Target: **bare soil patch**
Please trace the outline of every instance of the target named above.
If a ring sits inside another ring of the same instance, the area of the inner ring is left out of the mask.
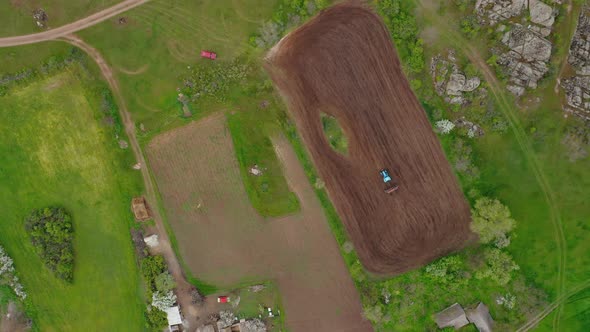
[[[418,267],[459,248],[472,236],[469,230],[470,214],[469,207],[423,109],[409,87],[387,29],[377,15],[365,7],[346,3],[330,8],[284,38],[268,55],[267,68],[288,104],[290,112],[344,224],[365,267],[372,272],[382,274],[396,274]],[[348,158],[333,151],[323,134],[320,119],[320,110],[327,112],[338,119],[348,139]],[[386,167],[401,186],[392,196],[383,193],[384,186],[378,171]]]
[[[277,284],[283,300],[287,326],[291,331],[372,331],[370,323],[361,317],[360,299],[323,214],[322,209],[293,150],[283,137],[273,141],[279,156],[284,165],[288,183],[301,202],[302,212],[298,215],[275,219],[264,219],[257,214],[250,204],[241,179],[239,167],[224,115],[218,114],[158,136],[147,146],[147,155],[157,181],[171,225],[176,236],[181,254],[193,274],[203,281],[229,288],[241,283],[273,279]]]

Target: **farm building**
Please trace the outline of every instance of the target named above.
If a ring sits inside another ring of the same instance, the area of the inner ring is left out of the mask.
[[[182,318],[181,316],[180,309],[178,306],[169,307],[166,311],[169,328],[169,332],[181,331],[183,324]]]
[[[492,332],[492,327],[494,322],[490,314],[487,306],[481,302],[474,308],[466,310],[467,317],[470,322],[475,324],[475,325],[480,332]]]
[[[471,323],[475,325],[479,332],[491,332],[494,321],[491,316],[487,307],[481,302],[474,308],[465,310],[457,303],[454,304],[435,315],[435,320],[439,328],[453,327],[453,328],[458,329]]]
[[[132,210],[137,221],[145,221],[150,219],[151,218],[151,214],[149,210],[149,208],[146,201],[144,197],[136,197],[132,199]]]
[[[454,303],[454,304],[447,308],[442,311],[435,316],[435,320],[439,328],[453,327],[457,329],[469,324],[464,309],[458,303]]]

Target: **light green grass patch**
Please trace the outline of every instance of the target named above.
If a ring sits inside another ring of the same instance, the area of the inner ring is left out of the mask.
[[[252,205],[261,215],[269,217],[280,216],[297,212],[300,208],[299,202],[295,194],[291,192],[282,173],[281,165],[275,153],[272,143],[264,126],[273,123],[273,114],[268,110],[253,109],[247,111],[243,111],[228,115],[228,126],[231,133],[245,187]],[[263,174],[257,175],[250,174],[250,170],[256,164]]]
[[[338,152],[345,155],[348,153],[348,141],[341,126],[336,118],[322,113],[321,116],[322,127],[325,135],[331,147]]]
[[[138,274],[129,233],[132,216],[129,209],[130,198],[139,188],[138,177],[124,161],[127,153],[118,151],[110,128],[101,125],[97,96],[90,93],[85,84],[98,84],[82,74],[78,66],[69,66],[66,72],[40,80],[0,98],[0,199],[0,242],[14,259],[16,268],[28,295],[26,302],[27,312],[34,320],[36,328],[41,331],[140,331],[144,325],[143,310]],[[64,206],[73,218],[75,233],[74,247],[75,253],[74,281],[71,285],[55,278],[35,253],[24,228],[24,219],[31,210],[53,205]]]

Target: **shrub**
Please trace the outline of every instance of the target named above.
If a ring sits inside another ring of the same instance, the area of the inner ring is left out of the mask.
[[[150,307],[146,313],[146,319],[148,324],[151,328],[150,331],[159,332],[163,331],[167,326],[168,320],[167,322],[167,317],[166,313],[160,310],[156,310],[156,308]]]
[[[448,256],[440,259],[426,266],[425,271],[428,276],[432,279],[441,283],[447,283],[451,282],[455,279],[457,274],[460,270],[463,264],[462,259],[458,256]]]
[[[74,260],[74,254],[73,241],[74,231],[70,216],[66,213],[65,209],[58,207],[50,207],[33,211],[26,219],[26,229],[31,239],[32,244],[41,258],[50,270],[54,272],[57,277],[69,282],[73,282]]]
[[[505,285],[512,279],[512,272],[520,269],[520,267],[515,263],[510,255],[496,248],[488,248],[484,253],[485,265],[477,271],[475,275],[477,279],[489,278],[496,281],[499,285]]]
[[[495,241],[499,244],[499,248],[506,242],[502,239],[515,227],[515,222],[511,217],[510,211],[507,207],[497,200],[484,197],[476,201],[472,214],[473,221],[470,228],[479,235],[481,242],[488,243]]]
[[[7,254],[2,246],[0,246],[0,285],[7,285],[11,287],[16,295],[23,300],[28,296],[24,291],[23,287],[20,283],[19,278],[15,275],[15,271],[12,258]]]
[[[175,294],[170,290],[171,291],[163,292],[157,291],[152,294],[152,306],[162,311],[167,311],[165,310],[171,307],[175,304],[177,298]]]
[[[172,276],[166,271],[157,276],[155,280],[155,286],[158,291],[165,292],[172,290],[176,287],[176,284]]]
[[[455,125],[452,121],[445,119],[444,119],[436,122],[436,127],[441,134],[447,134],[451,132],[455,127]]]

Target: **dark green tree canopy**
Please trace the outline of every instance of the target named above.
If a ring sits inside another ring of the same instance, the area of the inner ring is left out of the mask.
[[[25,220],[26,229],[30,237],[31,241],[37,252],[48,268],[55,273],[57,277],[69,282],[73,282],[74,260],[74,251],[73,244],[74,230],[70,215],[62,207],[49,207],[33,211]]]

